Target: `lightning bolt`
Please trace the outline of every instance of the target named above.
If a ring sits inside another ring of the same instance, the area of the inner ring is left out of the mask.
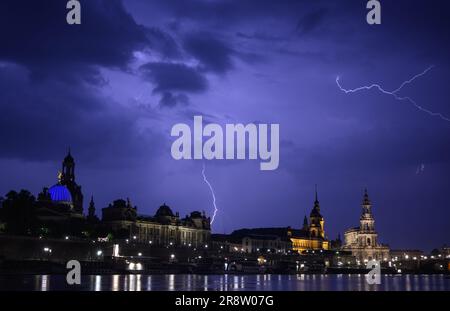
[[[373,88],[377,89],[384,94],[393,96],[396,100],[403,101],[408,101],[418,109],[434,117],[438,117],[446,121],[450,122],[450,118],[445,116],[441,113],[432,111],[421,106],[414,100],[407,96],[402,97],[398,95],[398,92],[405,86],[411,83],[418,78],[423,76],[435,66],[431,66],[426,69],[420,73],[405,81],[396,89],[392,91],[388,91],[386,90],[378,84],[372,84],[367,86],[363,86],[353,89],[346,89],[341,86],[340,82],[340,78],[338,75],[336,78],[336,83],[340,90],[347,94],[350,93],[354,93],[365,90],[369,90]]]
[[[218,210],[216,203],[216,198],[214,190],[212,186],[208,180],[205,174],[205,163],[203,163],[202,174],[204,182],[207,184],[210,190],[213,200],[214,211],[212,216],[211,223],[212,225],[214,221]]]

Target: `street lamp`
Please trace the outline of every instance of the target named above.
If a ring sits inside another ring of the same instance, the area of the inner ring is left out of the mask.
[[[44,247],[43,252],[44,250],[44,252],[47,256],[47,258],[51,255],[52,249],[48,247]]]

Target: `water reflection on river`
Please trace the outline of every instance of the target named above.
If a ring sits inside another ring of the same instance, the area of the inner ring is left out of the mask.
[[[182,291],[186,290],[217,291],[236,291],[240,290],[259,291],[315,291],[319,290],[340,291],[407,291],[450,290],[450,277],[442,275],[382,275],[381,285],[369,285],[366,281],[364,275],[193,275],[189,274],[183,275],[168,274],[170,275],[91,275],[82,277],[81,285],[68,286],[64,275],[52,275],[0,276],[0,290],[34,290],[41,291],[64,290],[101,291],[148,291],[152,290],[161,291]]]

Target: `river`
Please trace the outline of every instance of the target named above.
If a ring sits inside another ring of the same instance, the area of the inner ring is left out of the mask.
[[[64,275],[0,275],[0,290],[52,291],[57,290],[104,291],[188,291],[192,290],[207,291],[327,291],[426,291],[430,290],[443,291],[450,291],[450,277],[443,275],[381,275],[381,285],[371,285],[366,282],[365,275],[338,275],[304,275],[212,275],[168,274],[166,275],[96,275],[82,276],[80,285],[68,286]]]

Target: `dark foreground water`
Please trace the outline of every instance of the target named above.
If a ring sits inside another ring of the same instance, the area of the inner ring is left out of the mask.
[[[366,281],[364,275],[102,275],[82,276],[81,285],[68,286],[64,275],[40,275],[12,276],[0,275],[0,290],[30,290],[43,291],[66,290],[97,291],[148,291],[152,290],[161,291],[180,291],[189,290],[212,291],[222,290],[237,291],[241,290],[256,291],[382,291],[450,291],[450,277],[442,275],[382,275],[380,285],[369,285]]]

